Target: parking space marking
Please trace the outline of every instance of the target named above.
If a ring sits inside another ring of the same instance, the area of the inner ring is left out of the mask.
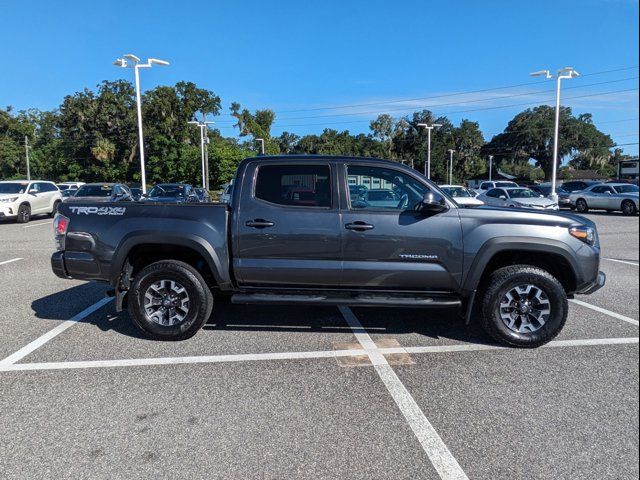
[[[62,323],[11,355],[0,361],[0,368],[5,366],[12,365],[39,348],[55,337],[93,313],[112,300],[114,299],[110,297],[106,297],[88,307],[70,319]]]
[[[338,308],[367,354],[376,371],[419,441],[434,467],[442,479],[464,479],[468,478],[450,451],[409,392],[386,360],[383,354],[370,337],[350,308],[342,306]]]
[[[52,225],[53,223],[53,221],[48,221],[46,222],[36,223],[25,226],[23,226],[24,229],[28,228],[37,227],[43,225]]]
[[[29,363],[4,365],[0,363],[0,372],[8,371],[55,370],[139,366],[170,365],[211,363],[228,363],[285,360],[315,359],[324,358],[333,358],[341,356],[350,356],[362,354],[362,350],[329,350],[323,351],[282,352],[255,354],[235,354],[208,356],[145,358],[106,360],[59,362]]]
[[[0,262],[0,265],[3,265],[18,261],[23,260],[23,258],[14,258],[12,259]]]
[[[605,260],[618,263],[630,265],[638,267],[639,265],[638,263],[634,263],[634,262],[616,259],[610,258],[603,258],[603,260]]]
[[[618,319],[636,326],[639,326],[640,322],[639,321],[611,311],[576,299],[570,299],[569,302],[573,303],[580,306],[599,312]]]
[[[514,348],[497,345],[469,344],[461,344],[457,345],[418,346],[414,347],[404,347],[405,352],[410,354],[463,352],[474,351],[493,351],[497,350],[514,351]],[[541,346],[540,348],[574,347],[587,346],[608,345],[635,344],[639,343],[640,337],[621,337],[617,338],[582,339],[570,340],[557,340]]]
[[[233,354],[206,356],[143,358],[79,361],[48,362],[32,363],[0,363],[0,372],[50,370],[86,369],[97,368],[132,367],[166,365],[202,364],[211,363],[232,363],[285,360],[297,360],[346,357],[361,355],[366,351],[360,346],[356,349],[286,352],[251,354]],[[412,347],[391,347],[378,349],[381,355],[451,353],[473,351],[493,351],[500,350],[516,353],[522,350],[496,345],[466,344],[457,345],[420,346]],[[585,339],[553,341],[539,348],[570,347],[612,345],[639,344],[640,337],[622,337],[616,338]]]

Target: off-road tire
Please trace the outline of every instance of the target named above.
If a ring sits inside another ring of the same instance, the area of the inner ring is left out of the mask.
[[[502,268],[492,273],[488,280],[486,290],[484,290],[481,298],[482,306],[481,324],[486,333],[498,342],[512,347],[529,348],[538,347],[550,341],[558,335],[564,326],[568,313],[568,304],[567,295],[561,283],[547,271],[530,265],[515,265]],[[521,333],[515,332],[505,324],[499,314],[500,303],[506,293],[520,285],[533,285],[544,292],[549,300],[551,312],[545,324],[539,329],[533,332]]]
[[[143,332],[147,337],[158,340],[173,341],[185,340],[193,336],[206,323],[210,316],[213,308],[213,296],[207,284],[201,274],[192,266],[186,263],[174,260],[162,260],[149,265],[136,274],[128,295],[128,310],[133,324]],[[148,288],[156,282],[165,280],[179,283],[186,290],[189,297],[189,308],[185,318],[178,324],[169,326],[156,323],[149,319],[144,309],[144,298]]]

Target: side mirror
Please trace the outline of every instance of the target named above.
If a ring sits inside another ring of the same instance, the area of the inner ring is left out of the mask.
[[[498,198],[502,200],[507,200],[507,197],[503,195]]]
[[[36,189],[30,189],[28,192],[28,194],[36,194],[40,192]]]
[[[447,210],[446,202],[443,196],[438,193],[434,192],[426,192],[422,200],[418,205],[417,210],[422,213],[439,213]]]

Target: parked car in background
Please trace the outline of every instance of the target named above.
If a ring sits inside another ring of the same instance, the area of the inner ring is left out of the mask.
[[[469,207],[481,206],[485,204],[484,202],[476,198],[476,194],[463,186],[455,185],[442,185],[441,189],[455,200],[458,205]]]
[[[155,185],[147,195],[142,198],[143,201],[154,202],[177,203],[198,203],[200,201],[194,189],[190,184],[178,183],[168,183]]]
[[[593,181],[586,181],[581,180],[577,181],[567,181],[562,183],[561,186],[564,190],[570,193],[583,190],[595,185],[598,185],[603,182]]]
[[[520,186],[517,183],[512,181],[483,181],[475,191],[478,195],[484,193],[485,193],[494,188],[516,188]]]
[[[202,188],[194,188],[194,190],[198,198],[201,203],[209,203],[211,202],[211,198],[207,190]]]
[[[69,189],[62,190],[61,193],[63,200],[68,198],[74,196],[78,189]]]
[[[233,184],[229,184],[224,187],[224,188],[223,192],[220,197],[220,202],[223,203],[230,203],[232,194],[233,192]]]
[[[556,192],[558,196],[558,203],[560,208],[572,208],[572,205],[570,197],[570,192],[566,191],[560,186],[556,187]],[[531,185],[527,188],[529,188],[540,195],[545,197],[550,198],[551,194],[551,185]]]
[[[401,203],[402,199],[400,195],[399,195],[391,189],[369,189],[362,195],[362,199],[371,207],[390,207],[395,208]]]
[[[90,183],[82,186],[76,191],[74,195],[65,199],[65,203],[82,202],[98,202],[103,203],[121,201],[130,201],[134,199],[128,186],[120,183]]]
[[[15,219],[17,223],[27,223],[33,215],[44,214],[54,216],[57,211],[59,205],[62,201],[62,196],[57,186],[52,182],[46,181],[19,180],[15,181],[0,181],[0,219]]]
[[[547,210],[551,211],[558,210],[558,204],[550,199],[539,195],[530,189],[519,187],[513,188],[495,188],[490,190],[486,193],[482,194],[477,197],[488,205],[502,207],[521,208],[537,210]]]
[[[578,212],[585,213],[592,209],[596,209],[605,210],[610,212],[617,211],[621,211],[626,215],[634,215],[638,213],[639,209],[639,189],[636,185],[621,183],[608,183],[591,186],[585,190],[572,193],[570,197],[573,204]]]
[[[58,187],[60,191],[62,191],[70,189],[76,190],[80,188],[81,186],[85,184],[85,182],[62,182],[57,184],[57,188]]]
[[[139,201],[142,197],[143,193],[141,188],[133,186],[129,186],[129,189],[131,193],[133,201]]]

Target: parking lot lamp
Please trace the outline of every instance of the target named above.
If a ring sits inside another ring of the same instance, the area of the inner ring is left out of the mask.
[[[200,130],[201,158],[202,174],[202,188],[208,191],[208,176],[207,153],[208,143],[207,128],[209,124],[216,123],[211,121],[206,121],[206,118],[203,114],[203,121],[192,120],[187,122],[190,124],[197,125]]]
[[[455,151],[456,150],[450,149],[448,151],[450,155],[450,159],[449,178],[449,185],[452,185],[453,183],[453,155]]]
[[[573,67],[566,67],[557,71],[556,79],[557,83],[556,88],[556,106],[555,113],[554,136],[552,171],[551,199],[556,202],[558,201],[558,197],[556,189],[557,185],[558,156],[559,134],[560,106],[561,80],[574,78],[580,75]],[[555,78],[550,72],[550,70],[542,70],[531,73],[530,76],[543,76],[548,79]]]
[[[138,127],[141,170],[141,185],[142,193],[146,195],[146,177],[145,168],[144,149],[143,128],[142,123],[141,100],[139,73],[139,68],[150,68],[154,65],[164,66],[168,66],[169,62],[162,60],[153,58],[149,58],[146,63],[140,64],[140,58],[132,54],[127,54],[112,63],[120,68],[134,68],[137,110]]]
[[[424,168],[424,175],[430,180],[431,166],[431,130],[438,127],[442,127],[442,124],[434,124],[436,123],[430,125],[425,123],[420,123],[416,126],[426,128],[428,134],[427,153],[427,161]]]
[[[493,155],[489,155],[489,181],[492,181],[492,167]]]

